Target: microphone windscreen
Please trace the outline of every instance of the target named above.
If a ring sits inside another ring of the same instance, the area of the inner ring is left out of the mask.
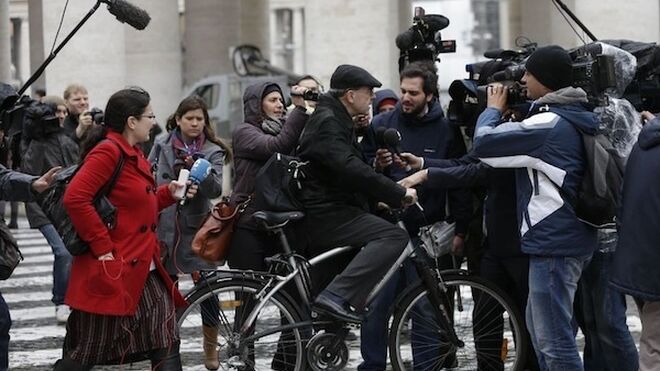
[[[384,134],[387,128],[380,126],[375,129],[375,139],[376,145],[380,148],[385,147]]]
[[[196,160],[191,168],[189,178],[193,183],[200,183],[207,178],[210,173],[212,169],[211,163],[205,159],[201,158]]]
[[[400,143],[400,134],[397,129],[392,128],[390,128],[384,131],[383,137],[385,144],[388,146],[394,147],[399,145]]]
[[[129,25],[138,30],[143,30],[149,23],[151,18],[145,10],[135,6],[124,0],[103,0],[107,5],[108,11],[116,17],[120,22],[129,24]]]
[[[411,30],[407,30],[396,36],[395,43],[397,47],[401,50],[406,50],[411,49],[414,45],[415,33]]]

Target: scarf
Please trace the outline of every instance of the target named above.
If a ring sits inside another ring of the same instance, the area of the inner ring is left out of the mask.
[[[264,132],[268,134],[275,135],[275,136],[279,134],[281,132],[283,125],[282,121],[271,117],[266,117],[262,122],[261,127]]]
[[[203,158],[204,154],[201,152],[206,140],[204,132],[203,132],[197,137],[193,139],[191,143],[186,144],[181,135],[180,128],[177,127],[173,133],[172,140],[172,144],[175,156],[175,160],[174,169],[177,174],[181,168],[190,169],[195,160],[199,158]]]

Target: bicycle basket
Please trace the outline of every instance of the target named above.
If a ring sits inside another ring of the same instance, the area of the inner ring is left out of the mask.
[[[455,232],[455,223],[448,223],[444,221],[440,221],[420,228],[419,235],[421,241],[426,251],[431,258],[436,259],[451,252],[452,243]]]

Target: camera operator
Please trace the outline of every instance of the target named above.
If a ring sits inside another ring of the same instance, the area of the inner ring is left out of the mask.
[[[309,116],[313,113],[316,107],[318,96],[321,92],[321,85],[317,79],[314,76],[307,74],[298,79],[293,85],[296,86],[307,89],[302,97],[308,96],[304,100],[306,112]],[[293,102],[288,108],[289,112],[297,107]],[[309,98],[317,98],[315,99],[307,99]]]
[[[380,114],[374,118],[370,130],[375,131],[381,128],[395,128],[401,135],[401,151],[410,152],[419,156],[424,155],[434,159],[458,158],[466,153],[465,146],[459,131],[445,119],[436,94],[437,88],[437,76],[433,64],[429,62],[415,62],[407,65],[400,74],[401,99],[392,112]],[[429,189],[423,187],[418,189],[420,203],[425,211],[414,208],[408,209],[402,218],[414,244],[419,243],[418,233],[420,227],[449,218],[445,211],[446,199],[453,218],[456,222],[454,245],[455,251],[459,252],[462,248],[472,214],[472,197],[468,190],[456,189],[448,193],[445,189]],[[414,266],[407,260],[400,273],[401,276],[391,280],[370,308],[369,315],[361,329],[363,362],[358,370],[383,370],[386,365],[387,316],[390,305],[402,287],[398,281],[404,280],[407,285],[418,279]],[[363,145],[366,158],[375,158],[374,165],[377,171],[382,172],[396,182],[407,176],[407,171],[394,163],[395,155],[385,148],[377,148],[378,143],[366,141]],[[419,352],[413,346],[415,369],[426,369],[419,366],[425,364],[430,366],[437,355],[427,349]],[[442,268],[453,268],[451,255],[442,256],[440,264]],[[423,336],[430,342],[437,335],[431,334],[418,334],[413,324],[413,337]],[[451,366],[454,360],[449,357],[445,360],[444,366]]]
[[[85,135],[92,126],[93,122],[93,117],[88,113],[89,109],[89,98],[87,90],[85,87],[79,84],[70,84],[65,90],[63,95],[69,114],[64,123],[64,129],[67,135],[68,135],[78,143],[81,143]]]
[[[306,211],[304,235],[309,239],[307,254],[315,256],[337,246],[349,245],[364,246],[344,269],[317,297],[314,304],[316,310],[345,321],[360,322],[368,294],[396,261],[408,243],[408,236],[402,229],[368,212],[368,201],[382,201],[394,207],[406,206],[416,202],[416,191],[398,185],[390,179],[376,172],[365,161],[355,133],[353,117],[368,113],[373,95],[373,87],[380,87],[381,83],[365,70],[359,67],[350,65],[339,65],[332,75],[330,92],[321,96],[314,113],[310,118],[300,140],[299,155],[302,160],[309,161],[305,171],[308,176],[304,183],[299,197]]]
[[[22,138],[26,145],[26,149],[23,155],[22,169],[26,174],[41,175],[45,173],[51,168],[57,166],[67,167],[77,164],[79,160],[79,147],[70,137],[66,135],[63,128],[64,116],[61,109],[64,102],[58,97],[45,96],[43,99],[44,105],[49,108],[43,112],[43,117],[39,120],[32,120],[26,123]],[[26,203],[26,214],[31,228],[39,230],[46,239],[51,248],[54,255],[52,301],[55,306],[55,316],[58,323],[66,324],[71,309],[65,304],[64,299],[68,285],[70,269],[73,258],[66,248],[56,229],[48,218],[36,203]]]
[[[594,135],[599,127],[595,114],[587,110],[587,94],[581,89],[572,87],[572,60],[566,51],[558,46],[546,46],[536,50],[526,62],[526,71],[522,81],[527,87],[527,95],[534,101],[524,121],[502,123],[501,117],[507,108],[507,91],[501,84],[489,85],[487,107],[479,117],[475,133],[474,152],[484,162],[494,167],[517,169],[516,182],[522,252],[530,255],[529,270],[529,293],[526,311],[526,322],[542,370],[583,370],[572,327],[573,303],[579,278],[597,246],[596,230],[579,220],[572,205],[577,196],[586,164],[581,134]]]

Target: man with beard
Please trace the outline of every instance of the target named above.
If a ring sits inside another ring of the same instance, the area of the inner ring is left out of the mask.
[[[89,113],[89,96],[86,88],[79,84],[70,84],[65,90],[63,95],[68,111],[68,115],[65,120],[63,128],[64,128],[66,134],[78,143],[80,143],[91,126],[92,128],[93,119]]]
[[[431,63],[415,62],[406,66],[400,74],[401,98],[394,110],[377,115],[373,120],[368,138],[375,138],[375,133],[379,127],[397,129],[401,135],[400,151],[413,153],[417,156],[436,159],[458,158],[467,153],[459,129],[453,126],[445,119],[437,97],[437,75],[434,67]],[[468,190],[455,190],[448,192],[444,189],[427,190],[425,185],[418,189],[419,201],[424,210],[417,208],[410,208],[401,216],[411,239],[415,244],[419,243],[418,233],[420,227],[439,221],[450,219],[456,221],[454,244],[454,252],[460,253],[472,214],[472,197]],[[375,300],[361,329],[362,342],[361,348],[364,361],[357,370],[366,371],[385,370],[386,364],[387,318],[388,310],[399,291],[418,278],[413,265],[408,260],[400,271],[398,277],[393,278]],[[363,143],[364,152],[367,158],[373,158],[373,163],[376,170],[385,174],[391,179],[397,181],[405,178],[408,174],[402,161],[388,149],[377,148],[378,144],[371,140]],[[438,355],[431,351],[417,351],[413,347],[413,357],[416,371],[434,367],[434,360]],[[421,334],[413,330],[413,338],[422,337],[429,341],[436,338],[438,334]],[[446,256],[441,259],[441,267],[452,268],[452,256]],[[455,360],[447,358],[442,366],[451,366]],[[450,215],[446,214],[446,203],[448,199]]]

